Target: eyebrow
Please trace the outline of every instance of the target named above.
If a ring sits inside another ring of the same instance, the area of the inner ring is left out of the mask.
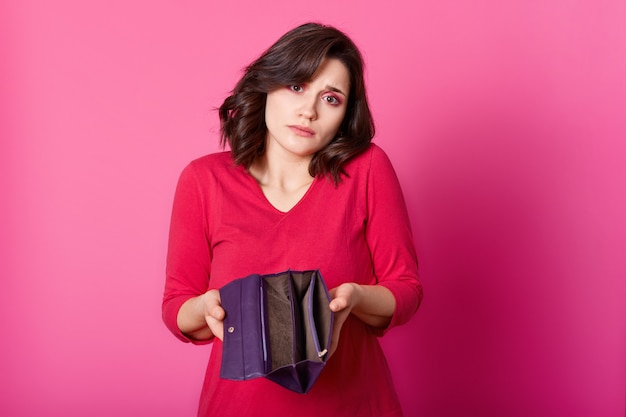
[[[336,87],[334,87],[330,85],[326,85],[326,89],[327,89],[331,91],[336,92],[341,94],[345,97],[347,97],[347,96],[343,91]]]

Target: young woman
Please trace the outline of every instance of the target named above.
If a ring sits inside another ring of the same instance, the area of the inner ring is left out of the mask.
[[[338,29],[318,24],[304,24],[285,34],[246,69],[242,78],[220,108],[222,143],[229,151],[208,155],[191,162],[181,173],[174,200],[168,252],[163,317],[168,328],[183,342],[213,343],[200,400],[199,416],[398,416],[402,414],[387,364],[377,338],[389,329],[407,321],[419,306],[422,294],[407,211],[395,172],[383,151],[371,142],[374,130],[364,85],[362,57],[353,42]],[[224,310],[220,304],[219,289],[232,280],[254,274],[271,274],[289,270],[301,271],[319,269],[331,293],[330,307],[335,316],[330,358],[315,385],[307,394],[298,394],[262,377],[244,382],[220,379]]]

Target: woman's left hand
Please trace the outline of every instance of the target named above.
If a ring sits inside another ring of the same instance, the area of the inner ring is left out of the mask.
[[[334,324],[329,357],[333,355],[337,348],[342,327],[354,307],[358,304],[360,297],[360,285],[353,283],[345,283],[329,291],[331,297],[330,308],[334,315]]]
[[[349,315],[352,314],[367,325],[377,328],[385,328],[389,325],[396,306],[395,298],[391,291],[385,287],[380,285],[360,285],[352,282],[348,282],[330,290],[331,301],[330,308],[334,313],[334,324],[330,352],[330,356],[336,351],[338,344],[342,327]]]

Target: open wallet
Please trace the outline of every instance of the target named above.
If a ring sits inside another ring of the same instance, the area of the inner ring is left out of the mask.
[[[222,378],[240,381],[264,377],[290,390],[300,393],[306,393],[311,389],[324,367],[329,355],[334,316],[329,307],[330,295],[319,270],[297,271],[288,270],[277,274],[263,275],[254,274],[233,281],[220,288],[221,304],[225,311],[222,361],[220,374]]]

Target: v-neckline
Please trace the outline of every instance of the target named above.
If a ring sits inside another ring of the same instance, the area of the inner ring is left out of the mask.
[[[246,169],[242,167],[244,173],[248,178],[252,182],[257,194],[264,202],[267,207],[271,210],[281,215],[282,216],[287,215],[293,211],[298,207],[303,204],[309,195],[316,186],[319,181],[318,176],[315,176],[300,199],[292,206],[286,211],[284,211],[276,207],[267,197],[263,189],[254,176]]]

